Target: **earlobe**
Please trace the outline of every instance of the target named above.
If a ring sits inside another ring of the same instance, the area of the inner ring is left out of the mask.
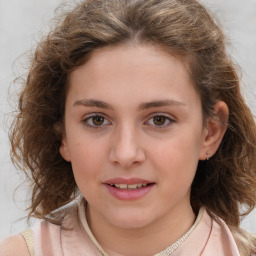
[[[63,135],[62,142],[62,143],[59,149],[59,151],[64,160],[66,160],[68,162],[72,161],[71,160],[69,149],[67,143],[66,137],[64,136]]]
[[[226,103],[222,101],[219,101],[215,104],[214,109],[214,116],[210,117],[207,118],[204,130],[204,135],[202,143],[202,145],[199,157],[200,160],[205,160],[211,158],[216,152],[219,147],[224,136],[227,128],[229,111],[228,107]]]

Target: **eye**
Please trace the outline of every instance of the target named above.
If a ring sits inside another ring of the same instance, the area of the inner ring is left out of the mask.
[[[164,125],[166,121],[167,118],[164,116],[157,116],[153,117],[153,123],[156,125]]]
[[[158,114],[160,115],[155,115],[150,118],[146,123],[146,124],[157,127],[161,128],[168,127],[171,123],[175,122],[174,119],[171,118],[165,115],[164,115]]]
[[[110,125],[111,124],[104,116],[95,114],[85,118],[82,122],[87,126],[91,128],[99,128],[106,125]]]

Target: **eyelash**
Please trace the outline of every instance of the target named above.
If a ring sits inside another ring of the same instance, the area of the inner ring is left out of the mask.
[[[108,120],[103,114],[99,113],[95,113],[93,114],[89,116],[88,116],[82,120],[82,123],[86,125],[86,126],[90,128],[97,129],[102,127],[106,125],[111,125],[111,122],[109,121]],[[102,118],[103,120],[103,124],[99,125],[96,125],[92,123],[91,124],[89,123],[90,121],[93,122],[93,118]],[[108,124],[104,124],[107,120]]]
[[[161,129],[169,127],[171,124],[175,122],[175,120],[167,115],[166,114],[156,113],[154,115],[153,113],[150,117],[144,124],[152,126],[155,129]],[[111,123],[103,114],[99,113],[95,113],[89,116],[88,116],[82,120],[82,123],[86,125],[88,127],[93,129],[97,129],[102,128],[102,127],[108,125],[106,126],[111,125]],[[154,118],[164,118],[164,123],[162,124],[155,124],[154,121],[155,121]],[[102,124],[97,125],[94,123],[93,125],[93,118],[98,118],[102,119]],[[151,119],[153,123],[149,123],[151,122]]]
[[[148,124],[154,128],[155,129],[163,129],[168,127],[173,123],[175,122],[174,118],[171,118],[169,115],[160,113],[154,113],[156,114],[152,114],[149,119],[144,123],[147,124]],[[154,118],[160,118],[158,117],[163,118],[164,118],[164,124],[160,124],[158,125],[154,123],[150,124],[149,124],[151,120],[153,121],[151,122],[154,122]]]

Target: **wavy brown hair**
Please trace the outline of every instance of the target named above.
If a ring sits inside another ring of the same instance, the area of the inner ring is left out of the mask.
[[[213,106],[219,99],[227,103],[229,110],[228,128],[217,152],[209,161],[200,161],[196,175],[192,185],[191,196],[191,204],[195,210],[204,205],[211,215],[221,217],[233,231],[239,233],[240,217],[247,214],[255,207],[256,197],[256,159],[255,155],[256,137],[256,128],[253,116],[241,95],[239,78],[232,61],[226,51],[226,41],[222,31],[203,6],[195,0],[86,0],[57,18],[55,26],[49,34],[39,42],[33,57],[27,78],[19,96],[19,110],[12,124],[10,135],[12,148],[11,153],[13,162],[26,173],[33,185],[31,206],[29,215],[56,222],[58,221],[49,217],[53,211],[73,200],[78,193],[72,170],[71,165],[62,158],[59,152],[59,148],[61,144],[61,126],[64,115],[65,98],[67,90],[67,81],[70,73],[79,66],[85,63],[92,51],[105,46],[131,43],[140,44],[154,44],[162,47],[167,51],[184,59],[188,65],[191,78],[201,98],[204,118],[213,114]],[[243,246],[245,254],[255,247],[256,241],[251,239],[250,245]],[[241,205],[247,205],[246,212],[240,212]]]

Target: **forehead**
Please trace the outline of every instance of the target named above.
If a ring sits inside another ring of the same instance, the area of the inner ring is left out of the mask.
[[[101,48],[92,51],[86,63],[88,68],[90,67],[97,71],[101,72],[103,67],[106,71],[114,66],[118,67],[118,70],[125,68],[126,70],[138,72],[138,71],[142,71],[142,66],[146,69],[147,67],[152,68],[149,66],[155,65],[155,68],[158,68],[164,71],[165,65],[168,69],[171,64],[180,67],[182,66],[183,71],[188,71],[188,67],[187,62],[184,58],[168,51],[162,47],[156,44],[146,44],[134,43],[128,44],[115,45],[113,46],[108,46]],[[185,78],[189,78],[189,73],[187,73]],[[96,69],[99,68],[99,70]]]
[[[196,97],[198,96],[191,81],[185,61],[172,55],[159,47],[152,45],[121,45],[119,46],[109,46],[95,50],[90,56],[86,63],[76,69],[70,74],[69,81],[71,91],[74,96],[83,95],[89,98],[99,97],[103,99],[118,94],[118,98],[124,98],[133,97],[137,99],[146,98],[150,101],[152,97],[163,97],[167,94],[172,97],[177,97],[188,94],[187,97]]]

